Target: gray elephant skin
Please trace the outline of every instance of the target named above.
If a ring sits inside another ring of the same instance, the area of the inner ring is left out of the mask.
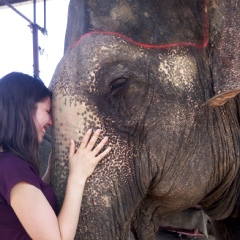
[[[79,145],[86,130],[101,128],[104,135],[109,136],[109,144],[112,148],[110,155],[101,161],[92,176],[88,179],[84,193],[80,219],[76,239],[89,240],[130,239],[130,229],[138,240],[154,240],[161,218],[186,209],[199,203],[208,215],[215,220],[216,239],[233,240],[240,240],[240,203],[239,198],[240,178],[240,101],[239,97],[240,85],[240,0],[234,0],[137,0],[71,0],[69,6],[68,23],[66,33],[64,56],[57,67],[50,85],[53,92],[53,154],[54,160],[53,167],[52,182],[61,206],[64,195],[68,172],[68,148],[71,137]]]

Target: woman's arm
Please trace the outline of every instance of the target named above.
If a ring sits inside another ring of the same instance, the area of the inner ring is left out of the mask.
[[[69,156],[69,177],[67,183],[66,193],[62,208],[58,217],[57,218],[52,208],[43,194],[40,190],[32,185],[25,182],[20,182],[13,187],[10,194],[10,201],[11,205],[23,226],[33,240],[43,240],[74,239],[75,234],[79,217],[83,192],[86,180],[92,173],[100,160],[109,153],[110,148],[108,148],[100,154],[98,154],[107,141],[106,136],[94,149],[94,146],[100,134],[100,130],[97,130],[90,140],[91,130],[89,130],[84,137],[79,149],[75,152],[75,145],[74,141],[71,141]]]

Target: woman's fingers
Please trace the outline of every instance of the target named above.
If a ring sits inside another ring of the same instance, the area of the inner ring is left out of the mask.
[[[101,132],[101,130],[99,129],[95,131],[93,135],[92,134],[92,130],[88,130],[83,139],[78,150],[76,152],[76,145],[75,143],[72,139],[71,142],[69,153],[69,175],[81,181],[84,179],[84,181],[92,174],[96,166],[102,158],[103,158],[110,152],[111,148],[112,147],[108,147],[105,149],[103,149],[108,140],[108,137],[104,137],[97,145],[96,143],[98,139]]]
[[[86,148],[87,149],[90,151],[92,150],[97,140],[98,139],[101,132],[101,130],[99,129],[95,131],[87,145]]]
[[[108,137],[104,137],[96,147],[94,147],[100,135],[101,131],[101,129],[97,129],[92,135],[92,130],[90,129],[89,129],[86,134],[85,134],[78,150],[77,149],[77,153],[83,152],[90,154],[89,156],[93,156],[95,157],[102,149],[107,142],[108,141]],[[100,160],[103,156],[103,153],[105,153],[104,156],[111,150],[109,149],[108,151],[107,149],[100,154]],[[75,152],[75,143],[74,146],[74,152],[72,151],[70,147],[71,153],[70,153],[72,157]],[[92,136],[91,138],[91,134]],[[73,147],[72,148],[73,150]]]
[[[75,141],[72,139],[71,138],[69,153],[69,159],[74,155],[76,146],[75,145]]]
[[[101,141],[92,151],[96,157],[97,153],[98,154],[107,142],[108,141],[108,137],[104,137]]]
[[[109,147],[106,149],[96,157],[95,158],[97,161],[98,162],[103,158],[110,152],[111,148],[112,147]]]
[[[87,146],[92,133],[92,129],[89,129],[84,136],[80,146],[79,149],[83,149],[87,147],[85,146]]]

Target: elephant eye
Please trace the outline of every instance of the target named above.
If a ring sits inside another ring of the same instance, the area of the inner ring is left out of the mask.
[[[110,83],[110,90],[111,94],[113,94],[119,90],[124,88],[126,85],[128,81],[128,79],[126,78],[121,78],[117,79]]]

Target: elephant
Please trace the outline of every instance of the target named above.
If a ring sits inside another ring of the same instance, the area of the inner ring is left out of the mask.
[[[68,147],[71,137],[79,145],[86,130],[101,128],[103,134],[109,136],[109,145],[112,149],[109,155],[100,162],[92,176],[88,179],[84,193],[76,239],[87,240],[130,239],[130,230],[137,240],[153,240],[162,218],[189,208],[197,204],[201,206],[209,217],[214,220],[216,239],[233,240],[240,239],[240,200],[240,96],[240,0],[101,0],[70,0],[65,41],[65,53],[57,66],[49,87],[53,93],[52,105],[53,121],[52,137],[53,141],[53,156],[51,184],[55,190],[60,206],[63,200],[68,173]]]

